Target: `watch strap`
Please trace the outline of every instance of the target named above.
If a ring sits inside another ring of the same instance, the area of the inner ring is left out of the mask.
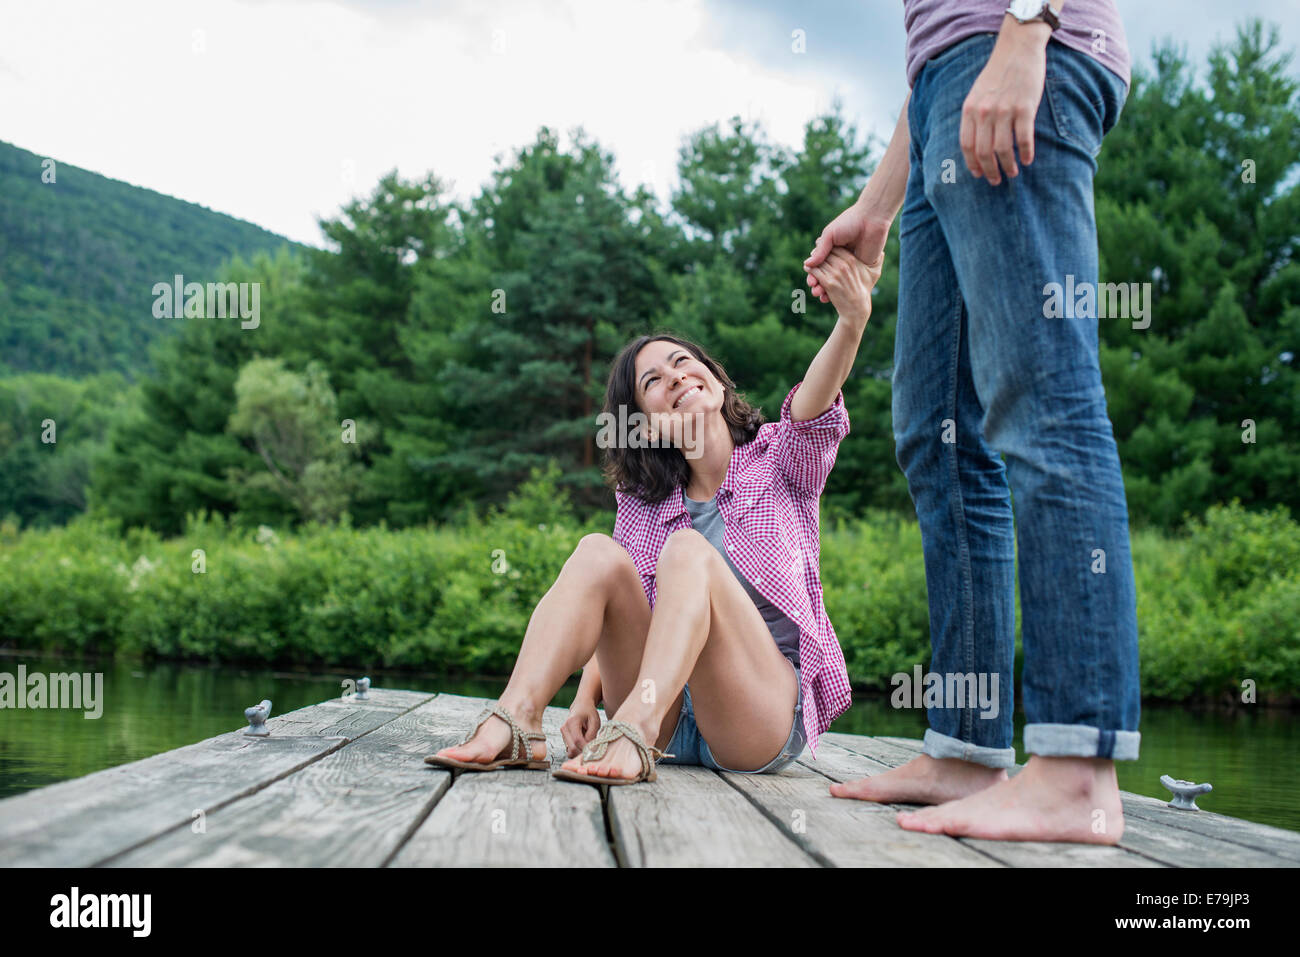
[[[1015,10],[1016,4],[1012,3],[1004,12],[1013,16],[1021,23],[1025,23],[1040,20],[1048,24],[1052,31],[1058,30],[1060,23],[1057,11],[1051,7],[1049,0],[1042,0],[1039,10],[1030,16],[1024,17]]]

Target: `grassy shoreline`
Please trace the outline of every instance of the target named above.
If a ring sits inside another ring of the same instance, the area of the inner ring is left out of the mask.
[[[292,533],[237,528],[208,516],[193,516],[182,535],[165,541],[149,531],[122,531],[110,520],[84,516],[63,528],[22,531],[0,525],[0,637],[0,646],[56,654],[321,669],[344,668],[471,675],[507,675],[532,611],[583,534],[610,531],[613,516],[599,515],[581,523],[560,510],[542,486],[482,520],[472,513],[459,525],[397,530],[314,525]],[[1139,641],[1144,700],[1163,702],[1242,701],[1244,682],[1253,681],[1256,703],[1288,706],[1300,696],[1300,527],[1283,511],[1249,512],[1235,505],[1214,508],[1179,536],[1139,530],[1131,536],[1139,600]],[[887,691],[890,676],[930,659],[921,536],[915,520],[880,514],[823,524],[822,573],[827,608],[841,642],[855,691]]]

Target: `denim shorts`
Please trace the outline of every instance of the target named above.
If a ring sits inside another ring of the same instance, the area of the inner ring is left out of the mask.
[[[688,682],[684,688],[684,698],[676,729],[666,751],[676,757],[662,759],[656,764],[675,765],[698,765],[717,771],[729,771],[733,773],[773,773],[782,770],[795,761],[802,752],[806,743],[802,717],[802,687],[800,682],[798,700],[795,707],[791,731],[786,743],[780,753],[764,766],[754,771],[737,771],[721,766],[714,758],[707,743],[700,733],[695,720]],[[796,682],[800,680],[800,670],[795,668]]]

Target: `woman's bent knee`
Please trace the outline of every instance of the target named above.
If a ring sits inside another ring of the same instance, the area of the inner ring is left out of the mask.
[[[564,566],[577,572],[589,580],[607,583],[621,581],[631,576],[631,580],[639,585],[639,575],[629,553],[610,536],[602,533],[590,533],[582,537]]]
[[[675,531],[669,535],[661,552],[657,564],[656,575],[666,569],[677,568],[688,562],[707,560],[710,554],[716,551],[706,537],[696,529],[687,528]]]

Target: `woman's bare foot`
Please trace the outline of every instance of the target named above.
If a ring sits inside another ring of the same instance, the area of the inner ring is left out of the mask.
[[[1122,806],[1113,761],[1096,758],[1045,757],[1033,755],[1020,774],[964,798],[914,812],[900,812],[897,821],[904,829],[996,840],[1059,841],[1118,845],[1124,829]]]
[[[922,754],[905,764],[880,774],[844,783],[831,784],[831,796],[886,803],[939,804],[965,797],[1007,779],[1006,770],[987,767],[953,758],[938,759]]]
[[[498,716],[493,715],[479,727],[475,735],[467,743],[442,748],[437,755],[462,761],[489,764],[496,760],[508,760],[511,754],[512,736],[509,725]],[[510,706],[501,702],[502,709],[509,713],[519,727],[525,732],[542,730],[541,716],[539,712],[525,705]],[[546,742],[539,740],[530,740],[531,760],[542,761],[546,759]]]

